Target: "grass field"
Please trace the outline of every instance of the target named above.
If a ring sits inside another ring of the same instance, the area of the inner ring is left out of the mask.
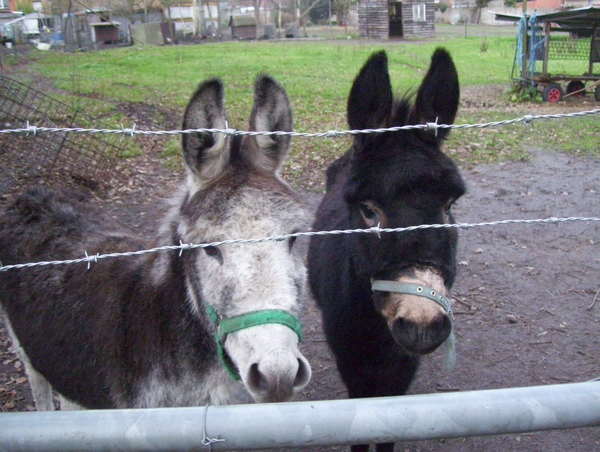
[[[102,51],[73,53],[33,52],[29,56],[28,70],[51,80],[60,93],[60,100],[77,107],[117,128],[130,121],[119,110],[118,103],[138,103],[173,110],[175,115],[181,115],[183,108],[199,81],[214,76],[222,78],[226,88],[226,102],[232,128],[245,129],[252,102],[252,84],[257,73],[267,72],[279,80],[287,90],[294,110],[295,130],[299,132],[320,132],[346,129],[345,112],[346,98],[353,79],[364,62],[373,51],[383,49],[388,52],[393,86],[399,94],[404,94],[417,86],[427,69],[432,51],[440,45],[449,49],[455,61],[463,88],[502,84],[509,87],[515,48],[515,39],[511,28],[460,27],[439,26],[437,40],[380,42],[345,39],[262,42],[230,42],[202,45],[187,45],[163,47],[128,47]],[[556,135],[556,123],[537,124],[535,134],[523,127],[506,128],[489,133],[485,131],[457,131],[448,143],[447,148],[469,150],[458,155],[466,163],[526,157],[526,145],[542,145],[538,140],[543,137],[544,145],[567,151],[600,154],[598,147],[600,123],[597,116],[569,121],[565,136]],[[288,171],[299,175],[315,165],[321,167],[342,153],[349,143],[344,139],[308,139],[296,138]],[[509,112],[485,109],[475,112],[459,113],[458,123],[486,122],[519,116],[519,107]],[[536,104],[529,104],[523,114],[535,114]]]
[[[431,53],[441,43],[369,43],[343,40],[338,43],[330,41],[274,42],[231,42],[207,45],[164,47],[129,47],[97,52],[77,53],[35,53],[35,69],[56,81],[58,87],[77,95],[85,95],[110,101],[159,103],[172,109],[185,105],[193,88],[199,81],[211,76],[221,77],[226,85],[233,119],[237,119],[235,108],[248,106],[251,99],[248,95],[255,76],[261,72],[267,72],[281,81],[287,90],[298,117],[326,114],[344,104],[351,83],[361,65],[373,51],[383,49],[388,51],[391,76],[396,88],[402,93],[413,86],[423,75],[428,66]],[[480,52],[482,38],[452,39],[442,44],[452,52],[463,86],[491,83],[506,83],[510,75],[513,53],[513,40],[509,38],[496,38],[489,42],[486,52]],[[334,126],[337,121],[323,121],[324,117],[316,117],[316,123]]]

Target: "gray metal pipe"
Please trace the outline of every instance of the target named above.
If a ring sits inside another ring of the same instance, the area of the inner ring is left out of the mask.
[[[530,432],[545,430],[600,426],[600,381],[580,383],[505,389],[381,398],[249,405],[214,406],[210,407],[17,413],[0,413],[0,451],[190,451],[209,450],[203,442],[205,430],[208,437],[226,439],[212,444],[212,451],[245,450],[275,448],[304,448],[316,446],[387,442]]]

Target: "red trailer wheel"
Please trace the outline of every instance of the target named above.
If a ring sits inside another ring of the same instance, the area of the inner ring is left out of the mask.
[[[547,85],[544,89],[542,93],[542,97],[544,101],[555,103],[559,102],[562,99],[563,93],[561,86],[558,84],[554,83]]]

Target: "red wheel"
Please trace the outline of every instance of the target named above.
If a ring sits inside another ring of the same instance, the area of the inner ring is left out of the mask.
[[[542,96],[543,100],[548,102],[557,103],[562,99],[563,93],[561,86],[558,84],[553,83],[546,86],[543,91]]]

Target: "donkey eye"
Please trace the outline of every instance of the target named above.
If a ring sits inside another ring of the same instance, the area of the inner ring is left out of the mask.
[[[368,220],[374,220],[377,216],[377,215],[367,204],[363,203],[358,207],[360,207],[362,215]]]
[[[297,237],[293,236],[295,237],[290,237],[288,240],[289,250],[291,251],[296,241]]]
[[[359,203],[359,207],[361,215],[364,221],[368,227],[374,227],[380,224],[386,224],[385,215],[381,208],[373,201],[368,201],[361,203]]]
[[[219,249],[215,246],[208,246],[203,248],[206,255],[222,261],[222,255]]]

